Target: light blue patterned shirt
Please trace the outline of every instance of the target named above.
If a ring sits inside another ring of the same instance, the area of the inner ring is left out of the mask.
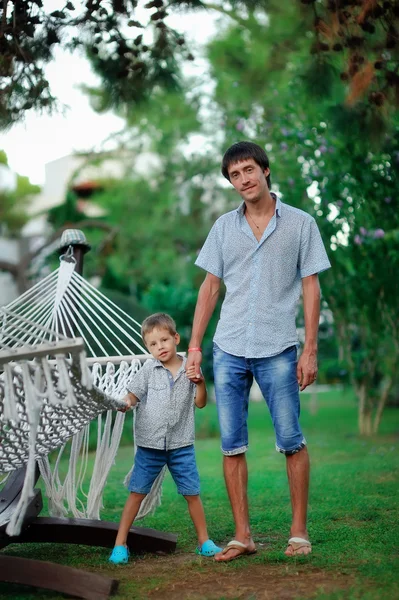
[[[174,379],[171,373],[160,361],[149,358],[134,376],[127,386],[127,390],[135,395],[140,401],[137,405],[135,419],[135,439],[137,446],[164,450],[170,450],[190,445],[194,443],[195,436],[194,417],[196,385],[187,378],[185,371],[186,358],[183,358],[181,366]]]
[[[256,358],[273,356],[298,343],[295,319],[297,305],[301,292],[301,279],[328,269],[330,265],[317,225],[313,217],[301,210],[283,203],[276,198],[276,209],[259,243],[254,235],[244,214],[244,201],[238,208],[223,215],[215,222],[200,252],[195,264],[224,281],[227,289],[214,339],[215,343],[224,351],[232,355]]]

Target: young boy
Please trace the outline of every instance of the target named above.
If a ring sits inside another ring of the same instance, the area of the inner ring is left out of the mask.
[[[157,313],[144,320],[141,331],[143,339],[154,360],[148,360],[136,374],[128,387],[128,394],[124,399],[128,408],[136,406],[135,425],[135,433],[137,450],[129,487],[130,494],[126,502],[122,515],[114,548],[109,561],[115,564],[124,564],[128,562],[129,553],[126,543],[128,532],[139,510],[141,504],[164,465],[167,465],[176,484],[179,493],[184,496],[188,504],[189,512],[198,536],[198,547],[195,553],[205,556],[212,556],[221,551],[208,536],[204,511],[199,494],[199,480],[194,451],[194,407],[203,408],[207,401],[207,392],[203,375],[195,384],[188,379],[195,376],[194,372],[185,372],[186,360],[177,354],[177,346],[180,340],[174,320],[168,315],[163,313]]]

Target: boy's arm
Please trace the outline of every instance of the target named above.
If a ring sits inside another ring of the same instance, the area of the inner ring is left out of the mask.
[[[206,406],[207,400],[207,392],[205,379],[200,369],[200,373],[195,382],[193,382],[196,386],[195,404],[198,408],[202,408]],[[186,372],[187,377],[192,381],[194,375],[196,370],[196,366],[191,366]]]
[[[197,408],[203,408],[206,406],[207,400],[207,391],[205,381],[203,377],[202,376],[202,380],[195,384],[197,389],[196,388],[195,404]]]
[[[117,409],[122,412],[125,412],[136,405],[139,401],[139,399],[132,393],[130,392],[126,394],[126,396],[122,400],[126,403],[126,407],[121,408]]]

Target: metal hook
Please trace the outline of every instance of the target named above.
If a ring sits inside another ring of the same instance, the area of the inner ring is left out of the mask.
[[[73,254],[73,247],[74,246],[70,245],[67,250],[67,252],[59,256],[60,263],[62,260],[66,260],[66,262],[74,262],[76,265],[76,260]]]

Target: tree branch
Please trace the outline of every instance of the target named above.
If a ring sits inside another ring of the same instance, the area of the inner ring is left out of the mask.
[[[11,263],[7,261],[0,260],[0,271],[5,271],[10,273],[14,276],[16,277],[18,273],[18,264],[12,263]]]

